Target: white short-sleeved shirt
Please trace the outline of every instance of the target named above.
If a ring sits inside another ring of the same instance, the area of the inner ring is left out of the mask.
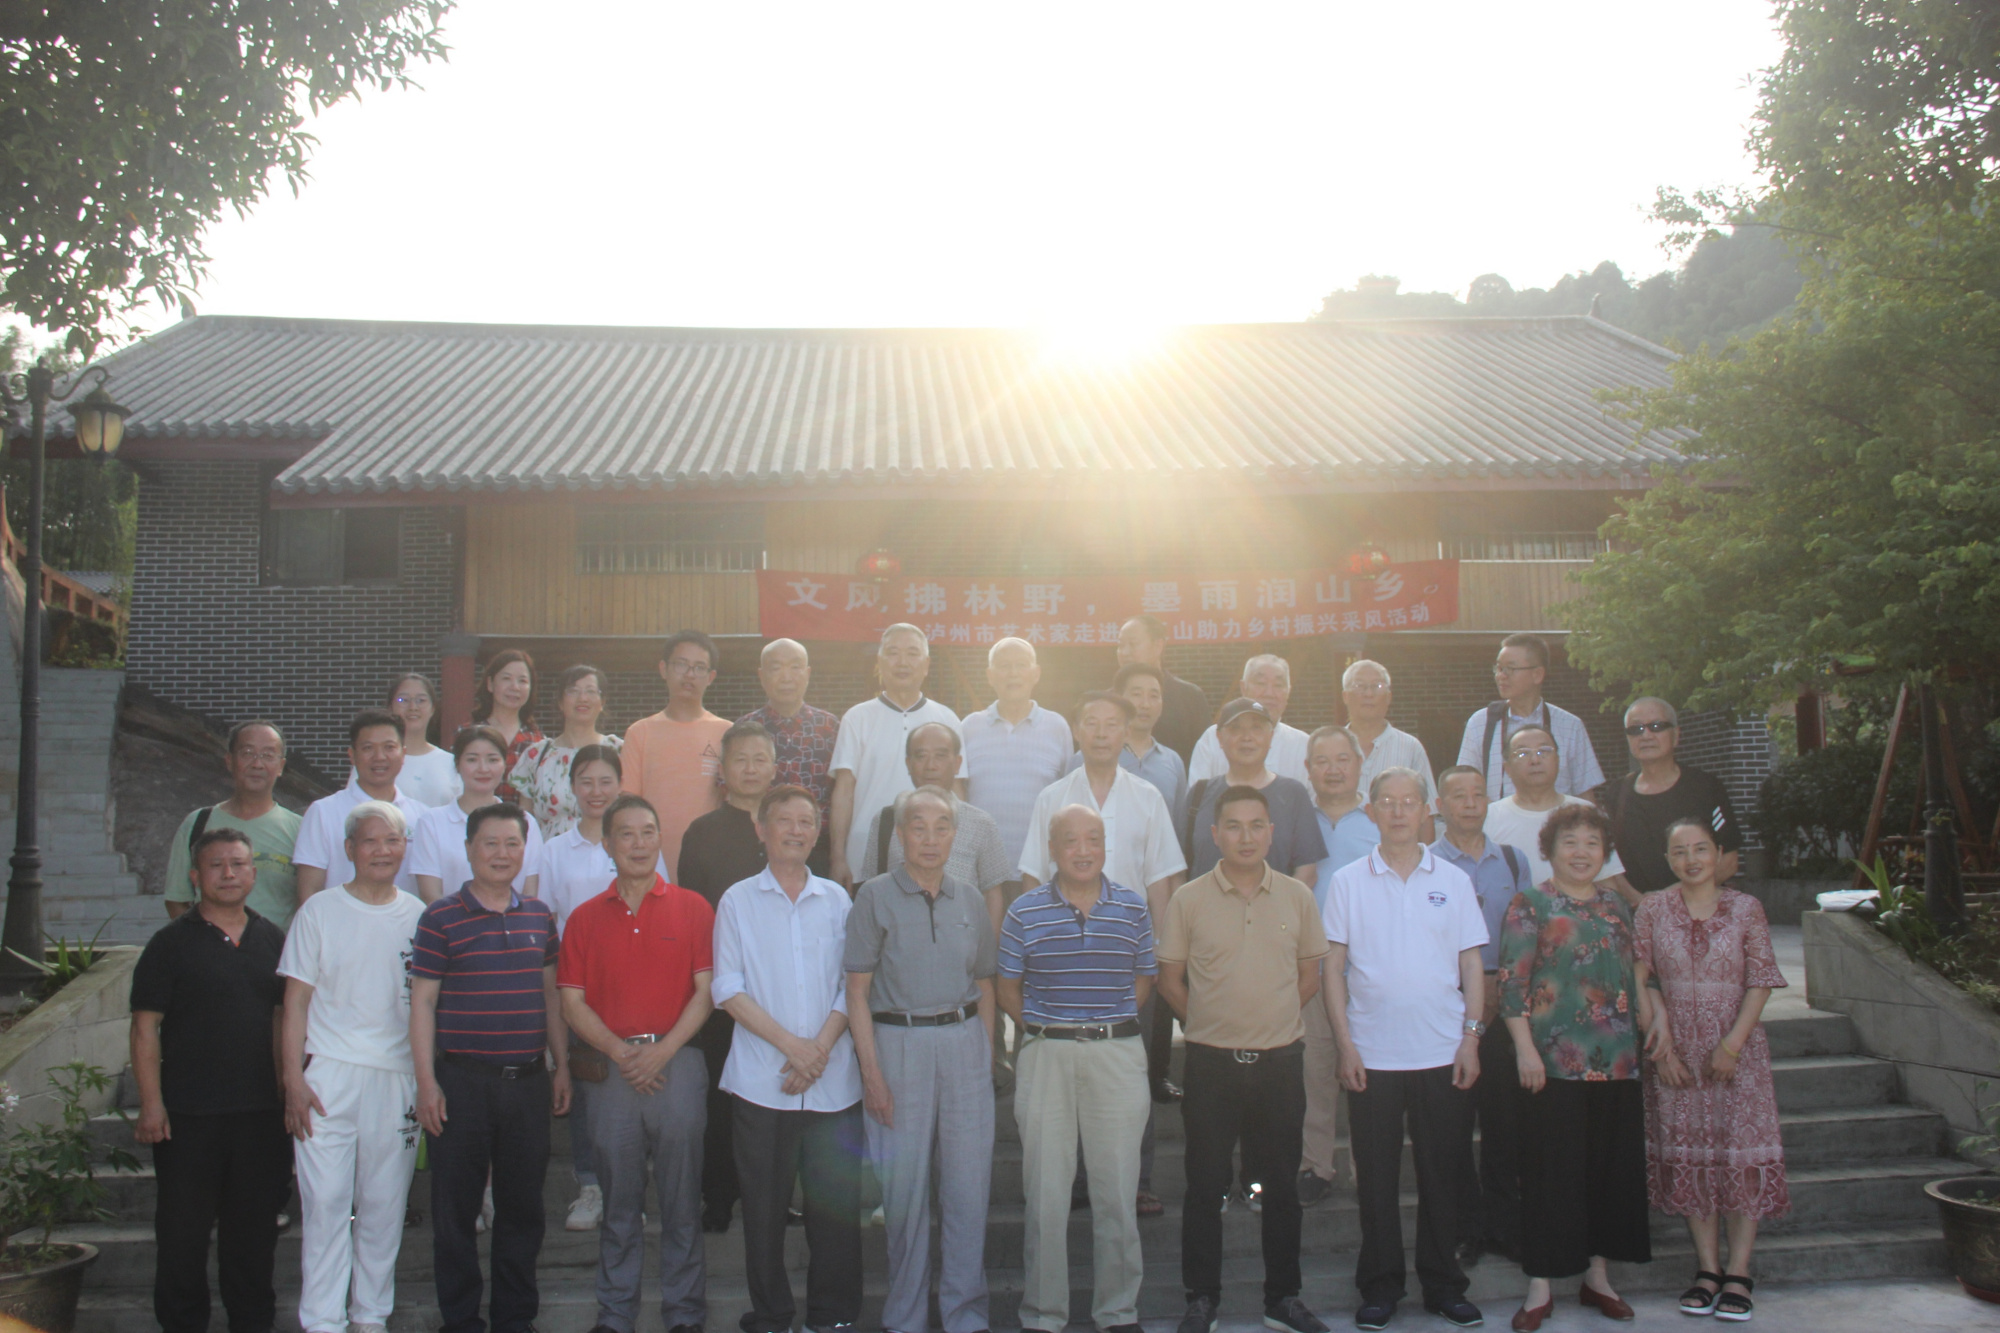
[[[406,754],[396,780],[398,790],[427,808],[445,804],[458,798],[463,792],[462,780],[456,769],[454,756],[448,748],[434,746],[420,757]],[[357,776],[350,766],[349,784],[357,783]]]
[[[1552,873],[1551,863],[1541,855],[1540,834],[1543,825],[1558,806],[1545,811],[1526,811],[1518,805],[1516,796],[1491,802],[1482,830],[1489,841],[1513,846],[1528,858],[1533,884],[1538,886],[1548,881]],[[1600,878],[1606,878],[1623,873],[1623,865],[1614,851],[1607,859]],[[1564,795],[1563,806],[1593,804],[1574,795]]]
[[[853,903],[844,887],[832,881],[812,875],[795,904],[767,869],[728,888],[718,904],[714,929],[712,995],[718,1008],[739,994],[747,994],[781,1027],[800,1038],[816,1037],[832,1012],[846,1012],[844,960],[847,919]],[[837,1111],[856,1104],[863,1092],[851,1037],[844,1031],[829,1054],[823,1075],[800,1095],[782,1092],[784,1055],[739,1023],[718,1086],[754,1104],[784,1110]]]
[[[1037,884],[1050,882],[1054,869],[1048,850],[1048,829],[1056,813],[1069,805],[1081,805],[1097,810],[1105,824],[1106,859],[1103,873],[1113,881],[1142,894],[1149,885],[1187,868],[1168,805],[1156,786],[1121,766],[1101,807],[1095,799],[1086,767],[1081,767],[1048,785],[1036,800],[1018,867],[1024,879]]]
[[[1487,709],[1474,712],[1466,724],[1457,763],[1478,768],[1485,774],[1489,796],[1495,799],[1513,794],[1514,788],[1503,769],[1505,739],[1524,726],[1542,726],[1555,737],[1559,763],[1555,788],[1566,795],[1582,796],[1606,781],[1584,724],[1576,714],[1546,701],[1527,717],[1506,712],[1504,725],[1495,725],[1492,744],[1482,758],[1480,750],[1487,723]]]
[[[414,1072],[409,1040],[409,966],[415,931],[425,905],[415,896],[399,889],[386,905],[365,904],[343,886],[332,886],[308,899],[294,915],[278,967],[279,973],[315,988],[307,1012],[304,1050],[310,1056],[407,1074]]]
[[[1311,782],[1306,766],[1308,733],[1281,721],[1276,728],[1265,766],[1279,776],[1293,778],[1312,790]],[[1221,747],[1216,726],[1210,725],[1197,741],[1189,764],[1188,777],[1190,784],[1224,776],[1230,767]]]
[[[570,913],[578,906],[608,889],[617,876],[616,864],[602,844],[588,841],[575,826],[542,844],[537,895],[555,913],[559,932],[565,928]],[[663,878],[668,878],[663,853],[656,868]]]
[[[936,721],[960,732],[959,718],[950,708],[925,695],[912,710],[901,710],[879,695],[853,706],[843,715],[835,742],[830,767],[833,774],[845,770],[855,774],[854,800],[846,847],[849,867],[857,867],[863,859],[868,839],[881,810],[913,787],[906,763],[906,741],[911,730]],[[962,761],[960,776],[965,777],[968,771]]]
[[[426,811],[418,823],[404,866],[413,874],[437,876],[442,882],[441,894],[456,893],[472,876],[466,849],[466,829],[470,815],[455,802]],[[536,821],[531,816],[527,819],[526,848],[522,866],[511,884],[516,893],[524,892],[527,877],[539,874],[542,860],[543,839]]]
[[[1062,775],[1075,748],[1069,722],[1060,715],[1037,704],[1019,724],[1010,723],[1000,716],[998,702],[967,715],[960,724],[970,804],[990,815],[998,827],[1003,851],[1011,865],[1018,861],[1035,800],[1042,789]]]
[[[1376,740],[1372,749],[1364,758],[1358,785],[1364,801],[1375,777],[1390,768],[1403,767],[1416,772],[1423,780],[1424,798],[1428,802],[1435,798],[1434,777],[1427,754],[1421,742],[1414,736],[1389,725]]]
[[[354,868],[345,853],[345,820],[351,809],[371,798],[360,787],[357,780],[351,779],[347,787],[312,804],[303,815],[292,855],[293,865],[325,870],[325,887],[341,886],[355,878]],[[404,814],[411,843],[395,881],[399,887],[413,894],[416,890],[412,860],[416,830],[430,808],[399,790],[393,803]]]
[[[1322,918],[1329,943],[1347,945],[1348,1020],[1351,1036],[1366,1068],[1386,1071],[1432,1069],[1453,1064],[1463,1036],[1466,1004],[1459,977],[1459,954],[1487,943],[1487,927],[1470,878],[1424,846],[1416,868],[1406,882],[1385,864],[1380,848],[1335,873]]]

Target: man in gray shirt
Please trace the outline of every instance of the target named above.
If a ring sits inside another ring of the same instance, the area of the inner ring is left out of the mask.
[[[850,1029],[861,1072],[869,1152],[881,1179],[888,1242],[889,1288],[881,1317],[886,1333],[924,1333],[928,1326],[931,1173],[935,1151],[941,1247],[938,1301],[945,1333],[981,1333],[989,1327],[984,1251],[994,1138],[994,1097],[989,1075],[995,1007],[996,935],[980,891],[945,872],[954,839],[954,803],[943,788],[926,786],[906,795],[896,816],[905,858],[903,865],[860,886],[848,921],[844,956]]]

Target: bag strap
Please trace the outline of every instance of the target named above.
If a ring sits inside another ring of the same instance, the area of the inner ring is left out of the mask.
[[[1506,700],[1496,700],[1487,705],[1484,737],[1480,754],[1482,777],[1486,773],[1491,762],[1492,744],[1496,732],[1500,727],[1508,706]],[[1504,782],[1504,760],[1501,767],[1502,779]]]
[[[202,808],[197,812],[188,837],[188,849],[192,859],[196,843],[204,832],[216,807],[211,806]]]
[[[1182,831],[1182,848],[1184,857],[1192,862],[1194,833],[1196,823],[1205,793],[1214,780],[1210,778],[1204,778],[1195,783],[1188,793],[1186,823]]]
[[[1514,847],[1508,844],[1500,844],[1503,857],[1510,870],[1510,874],[1514,880],[1518,881],[1521,874],[1521,865],[1519,859],[1519,855]]]
[[[883,808],[878,818],[875,840],[877,873],[887,873],[891,868],[889,864],[889,847],[895,824],[896,805],[892,804]]]

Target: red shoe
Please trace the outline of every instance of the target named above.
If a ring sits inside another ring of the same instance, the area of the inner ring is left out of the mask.
[[[1587,1283],[1580,1287],[1579,1300],[1582,1305],[1596,1309],[1608,1317],[1618,1321],[1631,1321],[1636,1317],[1633,1309],[1619,1297],[1606,1295],[1589,1288]]]
[[[1551,1314],[1553,1309],[1553,1295],[1550,1299],[1534,1309],[1530,1309],[1525,1305],[1512,1317],[1511,1326],[1516,1333],[1534,1333]]]

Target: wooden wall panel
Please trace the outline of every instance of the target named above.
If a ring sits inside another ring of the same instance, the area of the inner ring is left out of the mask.
[[[1581,586],[1569,581],[1569,575],[1590,567],[1587,561],[1461,561],[1460,566],[1460,618],[1452,629],[1517,631],[1562,629],[1548,608],[1581,594]]]

